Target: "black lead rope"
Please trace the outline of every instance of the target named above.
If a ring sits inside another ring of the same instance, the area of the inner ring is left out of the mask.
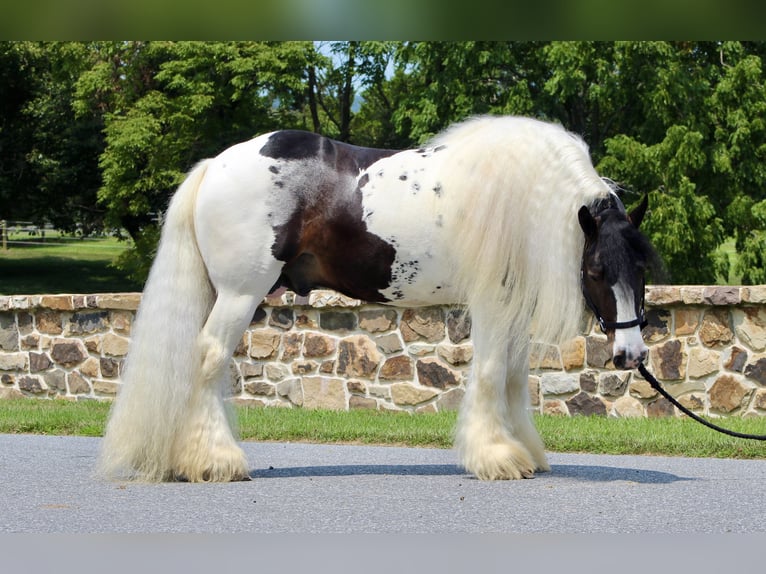
[[[643,363],[639,363],[638,370],[644,378],[648,381],[652,388],[658,392],[682,412],[696,421],[712,429],[727,435],[739,438],[758,440],[766,440],[766,435],[758,435],[741,433],[720,427],[697,415],[679,403],[675,398],[662,388],[660,384],[646,368]]]

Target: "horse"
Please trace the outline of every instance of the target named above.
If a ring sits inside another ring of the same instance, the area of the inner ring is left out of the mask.
[[[418,149],[398,151],[359,147],[305,131],[278,130],[235,145],[197,164],[178,188],[168,207],[158,248],[135,319],[120,390],[111,409],[98,462],[99,473],[112,479],[152,481],[232,481],[249,479],[247,461],[230,425],[222,390],[232,355],[264,295],[288,288],[302,295],[321,286],[361,300],[405,307],[442,304],[464,306],[471,314],[474,360],[455,431],[455,449],[465,470],[482,480],[527,478],[550,469],[541,439],[531,418],[528,385],[530,340],[560,343],[576,335],[582,322],[583,294],[612,342],[615,367],[632,369],[648,354],[639,329],[643,320],[643,278],[650,247],[639,229],[647,201],[628,214],[609,181],[596,174],[584,140],[556,124],[518,116],[478,116],[454,124]]]

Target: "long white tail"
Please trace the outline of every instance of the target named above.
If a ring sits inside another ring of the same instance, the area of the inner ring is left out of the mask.
[[[102,446],[98,467],[99,473],[108,478],[130,478],[149,481],[173,479],[173,446],[182,426],[191,390],[191,382],[199,361],[196,351],[197,339],[214,302],[214,293],[196,243],[193,220],[196,192],[206,172],[206,162],[202,162],[193,169],[177,191],[168,210],[157,254],[144,289],[141,303],[132,330],[132,339],[122,378],[122,386],[111,412]]]

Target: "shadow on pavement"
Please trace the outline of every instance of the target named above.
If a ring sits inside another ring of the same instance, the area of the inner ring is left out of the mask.
[[[697,479],[681,477],[670,473],[640,469],[587,465],[571,465],[553,464],[550,473],[539,475],[544,477],[573,479],[581,481],[600,482],[625,481],[646,484],[668,484],[680,481],[688,481]]]
[[[402,465],[350,465],[338,465],[265,468],[252,470],[249,475],[252,479],[277,478],[357,476],[364,475],[414,476],[461,476],[473,479],[471,475],[459,466],[446,464]],[[553,464],[550,472],[535,475],[544,479],[568,479],[591,482],[607,482],[622,481],[646,484],[668,484],[680,481],[696,480],[658,471],[604,466]]]
[[[345,465],[312,466],[259,469],[250,471],[250,477],[255,479],[270,478],[315,477],[327,477],[365,475],[427,476],[447,476],[451,475],[460,476],[466,475],[465,471],[456,465],[356,465]]]

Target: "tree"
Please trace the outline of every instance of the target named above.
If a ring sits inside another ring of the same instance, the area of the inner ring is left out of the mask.
[[[764,229],[751,207],[764,196],[754,191],[763,189],[764,97],[760,44],[701,42],[553,42],[544,48],[550,76],[545,85],[547,94],[554,99],[549,112],[567,127],[585,136],[600,171],[630,190],[650,193],[652,208],[646,227],[664,259],[673,282],[714,282],[718,276],[728,277],[727,263],[717,248],[730,235],[737,237],[738,269],[746,283],[754,280],[757,262],[763,260],[762,239],[757,228]]]
[[[342,141],[371,146],[394,148],[398,146],[390,142],[390,117],[395,108],[391,100],[386,73],[393,60],[398,43],[374,41],[338,42],[318,43],[315,63],[309,70],[309,90],[310,110],[314,131]]]
[[[86,234],[103,226],[103,210],[96,206],[96,195],[100,179],[97,160],[102,147],[101,124],[98,118],[88,117],[76,118],[72,106],[75,82],[88,63],[87,46],[81,43],[67,42],[40,43],[28,42],[2,42],[0,46],[1,101],[3,106],[0,116],[0,213],[7,218],[50,222],[60,229],[71,231],[78,229]]]
[[[215,155],[230,145],[277,127],[306,127],[301,110],[305,94],[304,72],[313,49],[309,43],[205,42],[124,42],[99,45],[96,63],[79,79],[79,111],[103,110],[106,146],[99,162],[104,178],[98,197],[108,211],[110,220],[126,229],[136,245],[119,263],[137,279],[145,277],[156,245],[158,216],[164,211],[174,190],[196,161]]]
[[[721,53],[722,58],[733,60],[731,65],[724,60],[724,73],[709,99],[710,121],[712,137],[710,156],[712,171],[712,183],[717,189],[717,210],[724,214],[727,234],[734,237],[738,258],[734,273],[742,277],[743,283],[766,283],[766,84],[761,56],[746,53],[744,46],[729,44]]]
[[[450,124],[475,114],[522,114],[557,122],[586,139],[598,170],[626,190],[650,195],[652,209],[644,224],[675,282],[712,282],[728,273],[719,246],[733,237],[738,255],[735,271],[745,283],[766,282],[766,86],[764,75],[765,42],[404,42],[348,41],[319,44],[310,42],[0,42],[0,217],[49,220],[64,228],[111,226],[125,228],[136,246],[123,264],[140,277],[147,271],[158,237],[157,221],[178,184],[197,161],[262,132],[282,128],[307,129],[356,144],[397,149],[418,145]]]
[[[403,96],[392,117],[395,128],[399,134],[407,134],[411,143],[421,143],[450,124],[475,114],[523,114],[540,115],[534,104],[541,89],[540,76],[542,71],[538,57],[539,43],[519,42],[413,42],[401,44],[397,54],[398,68],[392,81],[407,85],[398,91]]]
[[[644,219],[643,229],[659,252],[667,270],[667,275],[674,283],[705,283],[727,270],[715,252],[724,239],[723,223],[709,198],[700,193],[690,174],[702,168],[706,160],[702,134],[683,126],[672,126],[662,141],[652,145],[643,144],[628,136],[622,135],[610,138],[605,142],[606,154],[599,166],[600,171],[620,181],[628,182],[632,188],[648,193],[652,216]]]
[[[27,151],[32,147],[33,131],[24,114],[24,107],[34,96],[36,89],[36,74],[34,69],[37,61],[28,43],[0,42],[0,217],[18,219],[28,216],[26,209],[25,191],[30,184],[25,162]]]
[[[598,165],[601,171],[631,188],[650,192],[653,208],[646,225],[675,282],[715,282],[717,277],[729,277],[728,260],[717,251],[721,243],[729,236],[735,237],[738,261],[735,271],[745,284],[763,280],[764,244],[764,220],[760,219],[757,204],[764,199],[766,140],[764,118],[766,95],[761,58],[751,51],[762,48],[737,42],[721,43],[683,43],[646,46],[642,43],[629,43],[623,46],[619,72],[626,84],[636,90],[642,114],[632,118],[626,113],[627,123],[620,125],[618,133],[605,141],[606,153]],[[662,56],[661,60],[647,56],[648,51]]]

